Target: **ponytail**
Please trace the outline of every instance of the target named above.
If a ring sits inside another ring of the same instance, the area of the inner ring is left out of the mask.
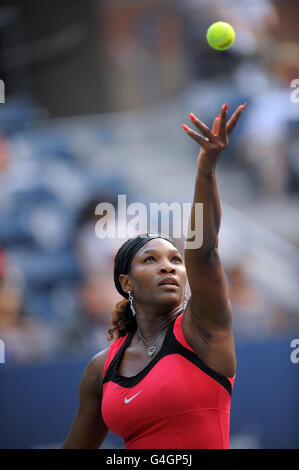
[[[124,336],[129,332],[136,328],[137,326],[136,318],[133,315],[130,306],[129,300],[123,299],[117,303],[112,313],[112,316],[110,324],[110,328],[108,330],[107,338],[106,338],[109,342],[117,339]]]

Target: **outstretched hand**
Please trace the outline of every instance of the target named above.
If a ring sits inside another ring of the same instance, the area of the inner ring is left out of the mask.
[[[222,105],[221,112],[215,118],[211,130],[191,112],[190,115],[190,119],[196,126],[206,137],[201,136],[199,133],[193,130],[186,125],[182,124],[183,128],[189,136],[201,145],[201,149],[197,161],[198,168],[205,169],[215,169],[220,153],[227,145],[231,134],[242,112],[245,109],[247,102],[242,105],[238,106],[227,123],[227,111],[228,105],[226,104]]]

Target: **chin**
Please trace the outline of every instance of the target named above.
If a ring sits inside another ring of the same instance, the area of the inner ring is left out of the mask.
[[[171,304],[175,303],[178,304],[182,303],[181,298],[181,296],[176,293],[165,293],[165,295],[161,296],[159,296],[159,299],[157,299],[160,303],[167,304],[171,303]]]

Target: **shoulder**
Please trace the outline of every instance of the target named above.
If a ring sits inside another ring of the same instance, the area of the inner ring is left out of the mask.
[[[91,358],[84,370],[81,381],[80,388],[81,392],[88,390],[93,390],[97,392],[97,394],[101,393],[101,388],[103,375],[105,364],[109,352],[110,346],[95,355]]]
[[[87,365],[84,374],[88,381],[91,381],[96,384],[96,388],[102,393],[102,386],[104,377],[107,370],[113,358],[117,353],[121,347],[127,336],[127,334],[113,341],[109,346],[93,356]]]
[[[95,370],[99,370],[99,368],[103,368],[104,365],[108,355],[111,345],[99,352],[91,358],[87,366],[91,372],[92,371]]]
[[[112,341],[110,345],[93,356],[89,362],[86,369],[88,369],[88,370],[91,374],[95,372],[100,371],[103,373],[105,368],[105,364],[107,367],[107,363],[118,350],[120,348],[127,336],[127,335],[124,336],[119,338]]]

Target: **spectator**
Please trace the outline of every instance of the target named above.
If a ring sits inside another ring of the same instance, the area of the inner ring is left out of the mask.
[[[5,277],[8,264],[8,259],[1,250],[0,265],[0,338],[4,341],[5,349],[6,362],[11,363],[23,363],[42,360],[50,355],[55,347],[54,340],[51,330],[38,318],[26,314],[23,310],[23,304],[22,293],[9,281]]]
[[[117,207],[118,202],[117,195],[113,195],[106,193],[99,193],[98,196],[91,198],[81,210],[78,216],[78,221],[76,233],[74,235],[74,241],[75,249],[81,267],[85,276],[87,277],[110,274],[112,283],[113,263],[114,256],[117,250],[126,239],[126,237],[122,238],[115,237],[102,239],[97,237],[96,232],[96,223],[103,217],[107,217],[107,225],[109,222],[110,212],[105,215],[95,215],[97,205],[104,202],[112,204],[115,211],[115,231],[116,235],[118,230]]]
[[[258,185],[260,193],[266,195],[278,195],[287,191],[289,179],[296,170],[296,161],[288,161],[289,149],[292,144],[290,140],[290,126],[299,122],[299,107],[291,101],[291,90],[290,86],[292,79],[299,77],[299,67],[298,62],[299,46],[292,43],[283,43],[276,46],[269,63],[271,73],[267,87],[262,93],[252,97],[251,105],[249,106],[245,124],[247,129],[246,135],[242,138],[242,146],[246,158],[256,168]],[[253,148],[252,140],[256,141]],[[298,142],[297,144],[297,155],[298,153]]]
[[[249,280],[244,268],[241,264],[234,264],[227,271],[229,282],[229,296],[233,311],[233,328],[237,338],[247,337],[256,338],[262,338],[280,332],[286,328],[287,319],[284,311],[277,306],[270,302],[254,284]]]
[[[66,326],[62,341],[65,348],[69,351],[81,352],[86,351],[92,351],[96,352],[105,347],[109,344],[106,339],[111,313],[115,305],[121,298],[115,289],[113,279],[113,262],[116,251],[126,238],[122,239],[116,237],[100,239],[96,236],[96,223],[105,216],[108,224],[110,214],[102,215],[95,214],[96,207],[103,202],[112,204],[115,210],[115,228],[117,236],[117,195],[112,195],[104,192],[90,199],[82,208],[78,216],[77,230],[74,235],[74,242],[75,250],[83,275],[78,291],[79,295],[77,312],[76,317]]]

